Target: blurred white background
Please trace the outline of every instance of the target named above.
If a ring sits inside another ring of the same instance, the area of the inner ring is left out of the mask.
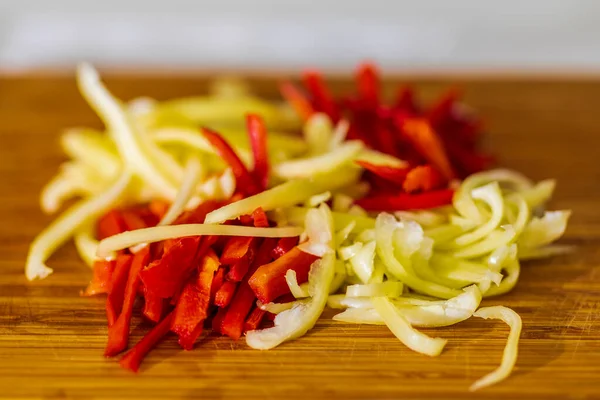
[[[141,0],[0,0],[0,69],[11,70],[70,67],[77,61],[88,60],[104,67],[188,68],[277,69],[294,70],[309,66],[317,66],[327,69],[345,69],[364,58],[376,59],[384,68],[395,70],[423,68],[434,69],[484,69],[585,70],[600,71],[600,0],[509,0],[497,1],[475,0],[291,0],[231,0],[227,1]]]

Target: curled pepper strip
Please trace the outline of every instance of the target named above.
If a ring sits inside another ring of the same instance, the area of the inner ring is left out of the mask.
[[[261,191],[260,187],[255,180],[246,167],[232,148],[223,137],[211,129],[204,127],[201,131],[203,135],[215,149],[215,150],[231,168],[236,180],[236,186],[239,191],[246,195],[250,196]]]

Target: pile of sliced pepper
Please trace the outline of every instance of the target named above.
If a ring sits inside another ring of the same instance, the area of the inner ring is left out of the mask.
[[[439,355],[446,342],[417,331],[414,326],[446,326],[474,317],[503,319],[512,329],[500,368],[473,384],[472,390],[503,380],[514,366],[521,322],[516,312],[502,307],[479,307],[482,298],[511,291],[519,278],[520,260],[562,253],[566,248],[552,244],[564,233],[570,212],[543,210],[555,187],[552,179],[535,184],[521,174],[506,170],[481,171],[489,166],[493,159],[477,149],[482,123],[462,106],[453,90],[428,110],[418,105],[411,88],[403,87],[390,105],[382,103],[377,70],[369,63],[358,67],[356,95],[335,98],[318,72],[310,71],[304,75],[304,91],[288,81],[280,86],[288,105],[275,105],[252,96],[242,88],[234,93],[164,102],[145,113],[126,108],[103,86],[92,66],[82,65],[77,79],[84,96],[105,122],[107,132],[69,132],[63,136],[63,146],[71,158],[42,192],[42,209],[54,213],[67,197],[84,197],[62,214],[32,242],[25,269],[28,279],[44,278],[53,270],[44,264],[57,247],[73,236],[81,257],[93,268],[93,276],[83,296],[105,294],[109,337],[104,354],[110,358],[125,352],[120,365],[136,372],[147,353],[170,331],[175,334],[181,347],[190,351],[208,329],[236,340],[245,335],[248,346],[265,350],[299,337],[312,328],[326,306],[346,309],[332,319],[351,323],[385,324],[409,348],[428,355]],[[140,313],[155,326],[128,350],[132,317],[139,304]],[[299,118],[304,119],[304,139],[291,133],[266,132],[268,127],[300,129]]]
[[[249,330],[256,330],[270,314],[256,306],[258,300],[263,303],[285,300],[291,294],[284,275],[290,269],[295,270],[298,284],[307,283],[310,266],[318,257],[298,250],[299,237],[272,238],[210,236],[194,236],[162,241],[119,251],[114,260],[97,260],[93,267],[93,277],[84,295],[106,294],[106,312],[109,330],[105,356],[116,356],[127,349],[134,305],[137,295],[143,299],[142,315],[156,325],[144,338],[130,349],[121,360],[121,366],[137,371],[144,357],[158,341],[170,331],[176,334],[182,348],[190,351],[202,334],[207,323],[213,330],[236,340]],[[254,168],[250,172],[224,138],[212,130],[203,129],[203,134],[233,170],[238,191],[229,201],[235,201],[264,190],[268,181],[269,164],[266,155],[266,129],[261,118],[255,115],[248,115],[247,124],[254,157]],[[102,239],[128,231],[156,226],[166,212],[168,205],[160,201],[154,201],[143,205],[111,210],[99,219],[96,226],[96,238]],[[222,206],[225,202],[207,201],[179,216],[174,224],[203,223],[208,213]],[[231,225],[244,225],[264,228],[272,225],[264,211],[258,207],[253,213],[224,223]]]
[[[355,95],[335,98],[325,84],[321,75],[314,71],[305,72],[303,79],[304,92],[289,81],[280,86],[281,93],[295,109],[298,114],[307,120],[317,113],[325,113],[335,124],[343,118],[349,121],[348,139],[361,141],[368,147],[407,161],[406,167],[394,167],[361,161],[356,162],[366,170],[365,178],[372,186],[367,197],[356,202],[365,209],[372,211],[393,211],[401,209],[423,209],[439,207],[450,203],[453,191],[447,187],[453,180],[465,177],[490,167],[493,157],[478,151],[477,145],[483,131],[481,121],[474,115],[465,111],[456,91],[450,91],[429,109],[425,109],[416,102],[412,87],[400,87],[396,99],[390,104],[384,104],[381,98],[379,74],[375,66],[368,62],[359,66],[356,76],[357,91]]]

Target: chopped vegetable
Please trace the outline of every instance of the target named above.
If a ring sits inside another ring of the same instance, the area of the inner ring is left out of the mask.
[[[410,86],[400,88],[393,102],[385,104],[376,66],[365,62],[356,71],[356,94],[342,97],[333,94],[318,71],[304,74],[304,91],[285,81],[280,89],[289,106],[255,98],[241,83],[222,83],[208,96],[159,102],[142,98],[125,106],[106,89],[93,68],[83,64],[78,70],[78,83],[84,97],[105,123],[105,132],[84,128],[66,131],[60,142],[70,159],[43,190],[40,202],[45,213],[57,212],[69,198],[80,198],[32,242],[25,269],[27,279],[44,278],[53,271],[44,264],[56,249],[73,236],[80,257],[93,268],[91,281],[82,296],[105,294],[109,336],[104,355],[115,356],[127,349],[136,297],[143,299],[142,315],[155,326],[121,358],[121,366],[137,371],[144,356],[171,330],[183,349],[192,349],[201,338],[205,327],[238,341],[245,333],[248,346],[266,350],[303,335],[313,327],[326,306],[343,310],[332,318],[338,322],[386,325],[405,346],[432,357],[441,354],[447,340],[428,336],[414,328],[454,325],[474,316],[504,320],[511,328],[501,367],[472,385],[472,391],[505,379],[514,367],[522,321],[514,311],[498,306],[480,308],[481,299],[508,293],[517,284],[523,260],[565,253],[571,247],[553,244],[564,234],[571,211],[545,211],[556,184],[551,179],[536,184],[518,172],[501,169],[485,171],[493,160],[476,147],[484,124],[460,103],[458,90],[449,91],[430,107],[419,105]]]
[[[521,332],[522,325],[520,316],[512,310],[508,308],[500,306],[494,306],[492,307],[484,307],[475,312],[474,316],[486,319],[493,318],[502,320],[510,326],[510,331],[508,341],[503,353],[502,362],[499,368],[475,382],[468,390],[474,391],[498,382],[506,378],[512,370],[516,362],[519,337]]]

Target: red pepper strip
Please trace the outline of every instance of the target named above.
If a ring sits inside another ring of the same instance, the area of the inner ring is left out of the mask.
[[[166,242],[163,254],[161,258],[152,262],[140,272],[140,276],[147,291],[161,298],[170,298],[176,293],[189,273],[197,264],[194,264],[198,250],[201,237],[187,237],[174,240],[168,248]]]
[[[118,256],[116,262],[116,266],[111,278],[111,289],[107,296],[106,307],[107,318],[109,327],[113,325],[122,310],[124,299],[126,285],[132,260],[132,256],[123,254]]]
[[[398,185],[402,185],[407,175],[410,170],[409,168],[402,168],[380,165],[373,164],[365,161],[357,160],[356,163],[365,169],[386,180],[394,183]]]
[[[268,227],[270,226],[267,215],[261,207],[257,208],[257,210],[256,208],[252,214],[253,222],[255,227]]]
[[[289,269],[296,271],[297,280],[300,285],[308,280],[308,275],[311,265],[318,257],[304,252],[296,247],[273,262],[259,267],[249,280],[249,284],[253,290],[257,298],[264,303],[269,303],[274,299],[282,295],[290,292],[284,276]]]
[[[219,308],[212,320],[212,331],[214,332],[221,333],[222,323],[227,311],[227,307],[222,307],[224,308]]]
[[[248,272],[249,268],[253,264],[256,253],[262,239],[257,238],[253,238],[247,252],[243,257],[230,267],[230,269],[227,275],[227,279],[231,281],[238,282],[242,281]]]
[[[216,292],[214,304],[221,308],[226,307],[229,305],[233,297],[237,287],[237,283],[230,281],[225,281],[218,291]]]
[[[295,85],[290,82],[283,82],[280,86],[280,92],[283,98],[285,98],[287,101],[301,118],[306,121],[312,116],[315,112],[312,106],[309,101],[305,96]]]
[[[111,210],[99,219],[96,228],[96,236],[99,240],[124,232],[126,228],[120,212],[116,210]]]
[[[247,254],[230,267],[227,277],[228,280],[234,282],[240,282],[244,277],[248,271],[250,264],[249,255]]]
[[[242,333],[245,320],[252,307],[255,303],[256,296],[246,281],[241,283],[229,305],[229,306],[221,324],[221,333],[226,335],[235,340],[239,339]]]
[[[241,215],[239,218],[241,225],[246,226],[252,226],[255,224],[251,215]]]
[[[220,258],[220,262],[225,265],[231,265],[239,261],[243,257],[245,256],[252,245],[257,239],[253,237],[241,237],[232,237],[228,240],[222,253]]]
[[[429,165],[424,165],[422,166],[418,166],[409,171],[403,184],[403,188],[406,192],[411,193],[418,191],[428,191],[442,187],[446,181],[436,169]]]
[[[315,71],[308,71],[304,73],[303,78],[304,83],[313,98],[313,102],[316,106],[315,108],[331,117],[332,122],[337,123],[340,117],[338,108],[332,96],[323,81],[321,74]]]
[[[181,224],[204,223],[207,214],[221,207],[223,204],[214,200],[207,200],[200,204],[199,206],[192,210],[186,211],[177,217],[173,224]]]
[[[213,304],[215,299],[216,294],[223,284],[225,279],[225,268],[221,267],[215,273],[211,287],[210,303]]]
[[[221,333],[226,335],[235,340],[239,339],[243,330],[245,320],[256,301],[256,297],[252,289],[248,283],[248,278],[254,274],[259,268],[269,262],[271,259],[272,250],[276,242],[275,240],[265,240],[258,249],[256,259],[252,261],[252,265],[247,275],[238,287],[233,298],[221,323]]]
[[[266,313],[267,312],[257,307],[255,307],[250,314],[246,320],[244,327],[244,332],[255,330],[259,327]]]
[[[373,63],[364,63],[359,66],[357,73],[358,92],[360,97],[369,104],[376,105],[379,101],[379,76],[377,69]]]
[[[411,115],[415,115],[419,114],[419,108],[415,99],[414,91],[412,87],[407,86],[405,87],[401,87],[397,95],[394,107],[396,109],[404,111]]]
[[[391,155],[400,158],[400,153],[398,149],[399,142],[396,134],[384,121],[380,121],[380,120],[375,122],[376,135],[378,140],[380,151]]]
[[[160,321],[164,313],[166,303],[166,299],[164,299],[152,293],[146,291],[144,294],[144,299],[145,301],[143,310],[143,314],[149,321],[156,322]]]
[[[161,200],[152,200],[149,205],[149,209],[159,220],[162,219],[167,212],[170,206],[169,204]]]
[[[263,190],[267,188],[269,177],[269,160],[267,146],[267,130],[264,122],[262,118],[255,114],[249,114],[246,118],[248,132],[254,160],[254,167],[253,171],[255,179],[260,185]]]
[[[456,176],[454,171],[446,154],[443,144],[440,139],[433,130],[427,121],[422,119],[407,119],[401,122],[401,128],[406,136],[412,143],[417,151],[430,163],[439,170],[448,181],[453,180]]]
[[[171,323],[174,314],[171,312],[136,344],[133,348],[126,353],[120,362],[121,366],[134,372],[137,372],[141,363],[144,358],[153,347],[169,332]]]
[[[236,179],[236,189],[249,196],[261,192],[260,185],[258,185],[246,167],[235,152],[223,137],[209,128],[203,127],[201,131],[203,135],[209,142],[220,156],[232,169],[232,171]]]
[[[288,252],[298,244],[299,237],[285,237],[287,238],[282,238],[278,240],[276,247],[272,250],[272,257],[276,260]]]
[[[108,328],[108,341],[105,350],[104,356],[113,356],[124,350],[127,346],[129,335],[130,324],[132,315],[133,307],[136,297],[140,281],[139,274],[143,267],[148,264],[150,257],[150,248],[146,246],[134,254],[126,285],[122,310],[114,324]]]
[[[179,336],[179,343],[185,350],[191,350],[195,342],[202,332],[202,326],[203,322],[207,317],[210,299],[211,287],[215,273],[218,269],[220,265],[217,255],[210,249],[203,258],[199,267],[198,275],[187,281],[174,311],[174,315],[171,327],[171,330]]]
[[[428,209],[446,205],[451,203],[454,191],[449,189],[440,190],[417,194],[410,194],[402,193],[394,195],[384,195],[373,197],[365,198],[355,201],[358,205],[369,211],[393,211],[417,209]]]
[[[435,126],[442,121],[447,118],[451,117],[452,112],[452,108],[455,103],[461,95],[460,91],[456,88],[448,90],[445,94],[441,96],[437,103],[430,108],[427,112],[427,118],[433,126]]]
[[[149,227],[144,220],[143,220],[139,214],[132,210],[126,210],[122,212],[122,217],[126,231],[136,230],[141,229]]]
[[[83,293],[84,296],[91,296],[103,293],[107,293],[110,291],[111,283],[111,278],[117,262],[113,260],[95,260],[93,268],[93,276],[91,281]]]

